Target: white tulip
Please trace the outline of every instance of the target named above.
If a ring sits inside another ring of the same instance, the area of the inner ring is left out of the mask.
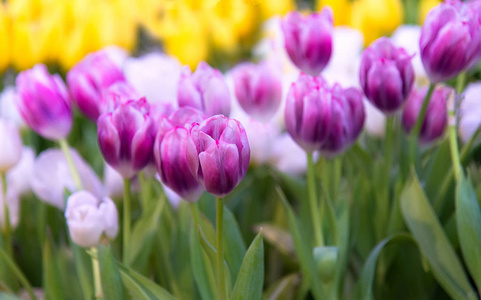
[[[0,118],[0,173],[5,173],[13,167],[20,161],[22,152],[22,142],[20,134],[17,126],[10,121],[5,119]]]
[[[110,239],[114,239],[118,232],[118,216],[116,206],[110,198],[104,198],[100,199],[86,191],[82,191],[72,194],[67,200],[67,206],[65,212],[69,233],[73,242],[82,247],[92,247],[98,245],[103,233]]]
[[[60,149],[49,149],[42,152],[35,160],[32,181],[32,188],[34,192],[40,199],[61,209],[65,208],[64,199],[65,189],[71,192],[77,191],[70,169],[63,153]],[[105,196],[105,190],[99,178],[91,168],[78,154],[72,147],[70,150],[72,158],[77,169],[84,189],[91,192],[99,198]]]

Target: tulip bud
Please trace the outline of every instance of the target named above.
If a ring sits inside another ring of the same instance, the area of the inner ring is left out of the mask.
[[[421,31],[421,37],[419,43],[422,62],[430,79],[433,83],[444,81],[456,76],[463,70],[470,66],[474,61],[479,59],[480,55],[481,38],[480,21],[478,14],[474,7],[465,4],[457,0],[451,0],[439,4],[430,11],[426,18]]]
[[[257,65],[252,63],[242,63],[234,69],[232,74],[234,82],[235,94],[239,103],[244,110],[255,119],[262,121],[268,120],[273,116],[280,106],[282,95],[282,85],[281,78],[272,67],[265,63]]]
[[[2,145],[0,148],[0,174],[5,172],[9,170],[13,167],[20,161],[22,152],[22,142],[20,134],[17,127],[11,122],[7,120],[0,118],[0,141],[2,141]]]
[[[337,84],[330,88],[322,77],[312,77],[306,74],[301,74],[298,80],[292,84],[288,93],[285,114],[286,129],[293,139],[307,152],[312,152],[319,149],[325,156],[331,157],[342,152],[356,140],[360,133],[363,127],[365,115],[361,92],[354,88],[344,89]]]
[[[98,245],[103,234],[110,239],[114,239],[118,232],[118,215],[116,207],[112,200],[108,198],[99,199],[90,193],[85,191],[79,191],[68,197],[65,214],[70,235],[74,243],[82,247],[93,247]]]
[[[179,107],[189,106],[202,111],[209,116],[220,114],[229,115],[231,107],[230,93],[226,82],[220,70],[214,69],[204,62],[201,62],[193,74],[188,67],[184,67],[180,77],[177,93]]]
[[[387,114],[393,113],[400,108],[407,98],[412,88],[414,81],[414,71],[411,62],[411,58],[403,48],[396,48],[388,38],[382,37],[371,44],[364,52],[362,56],[360,70],[360,80],[361,86],[368,100],[377,108]]]
[[[80,111],[91,120],[95,122],[102,112],[99,106],[101,99],[103,89],[107,88],[114,83],[118,81],[124,81],[124,75],[117,65],[112,61],[106,52],[99,51],[89,54],[69,71],[67,75],[67,81],[72,97],[75,101]]]
[[[365,116],[362,93],[358,90],[354,88],[343,89],[339,85],[335,84],[331,90],[332,104],[332,110],[331,123],[329,133],[325,143],[321,145],[319,149],[324,156],[328,157],[332,157],[344,151],[355,142],[362,130],[364,124]]]
[[[114,111],[101,115],[98,120],[98,142],[102,153],[107,163],[117,171],[125,178],[131,178],[135,175],[151,161],[152,155],[152,149],[154,141],[154,126],[148,112],[148,107],[145,98],[137,101],[131,100],[125,103],[120,104]]]
[[[250,154],[250,149],[245,130],[239,121],[225,117],[221,115],[219,115],[208,118],[199,125],[195,124],[191,129],[189,139],[187,143],[187,160],[192,173],[208,192],[218,197],[223,197],[228,194],[238,185],[245,175],[249,166]]]
[[[159,132],[155,141],[154,148],[154,154],[156,165],[161,181],[184,199],[188,201],[196,201],[202,193],[203,189],[197,181],[190,171],[187,159],[187,145],[189,130],[183,127],[177,126],[164,133]]]
[[[443,87],[437,87],[433,93],[426,111],[425,120],[424,118],[419,136],[420,143],[429,144],[443,135],[448,122],[447,105],[447,101],[450,95],[455,92],[451,88]],[[402,123],[405,130],[409,133],[414,126],[416,122],[422,106],[425,97],[427,93],[427,88],[417,90],[413,90],[410,95],[404,107],[402,118]]]
[[[331,56],[332,49],[333,19],[333,14],[331,9],[325,7],[321,12],[313,13],[305,17],[297,11],[289,13],[281,22],[281,26],[284,36],[285,48],[291,60],[300,70],[313,76],[318,75],[327,65]]]
[[[11,188],[12,186],[20,196],[26,194],[31,191],[31,183],[32,175],[34,170],[33,168],[35,157],[35,153],[33,149],[29,147],[24,146],[21,151],[21,159],[13,168],[8,171],[7,176],[8,187]]]
[[[291,84],[287,97],[285,111],[285,122],[287,131],[296,142],[307,152],[312,152],[320,148],[325,142],[328,137],[331,125],[331,96],[327,90],[325,81],[320,77],[312,77],[309,75],[301,73],[297,81]]]
[[[40,135],[48,139],[55,140],[63,139],[69,134],[72,124],[72,113],[68,93],[65,85],[59,75],[50,75],[45,65],[39,64],[30,69],[22,72],[17,76],[16,83],[18,95],[17,100],[17,105],[24,120],[29,126]]]
[[[334,279],[338,263],[339,257],[339,248],[334,246],[328,246],[326,247],[315,247],[313,250],[313,254],[314,260],[316,264],[317,270],[321,278],[324,283],[328,283]]]

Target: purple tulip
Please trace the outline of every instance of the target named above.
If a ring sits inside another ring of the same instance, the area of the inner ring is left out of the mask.
[[[76,103],[80,111],[91,120],[95,122],[102,112],[99,105],[102,95],[102,90],[119,81],[125,81],[124,75],[117,65],[112,61],[106,52],[102,51],[98,51],[87,55],[87,56],[70,70],[67,75],[67,81],[72,97]]]
[[[331,124],[328,136],[326,140],[319,149],[322,154],[327,157],[332,157],[344,151],[354,143],[360,134],[364,125],[365,115],[362,93],[358,89],[352,88],[344,89],[337,84],[335,84],[331,90],[332,104],[332,111]]]
[[[414,81],[414,71],[411,62],[412,56],[408,55],[403,48],[397,48],[388,38],[382,37],[371,44],[363,53],[360,68],[360,80],[361,86],[368,100],[377,108],[386,114],[391,114],[400,108],[407,98],[412,88]]]
[[[281,78],[271,66],[264,62],[258,65],[251,63],[245,63],[241,64],[234,69],[232,74],[234,82],[235,94],[239,103],[244,110],[255,119],[262,121],[268,120],[273,116],[280,106],[282,95],[282,85]]]
[[[428,144],[442,136],[446,128],[448,119],[447,108],[447,101],[450,95],[454,93],[453,89],[445,87],[437,87],[433,93],[426,111],[426,115],[423,121],[419,137],[419,141],[424,144]],[[414,126],[416,122],[423,103],[423,101],[427,93],[427,88],[417,89],[412,91],[404,107],[402,118],[402,123],[405,130],[409,133]]]
[[[288,93],[285,111],[285,120],[287,131],[296,142],[307,152],[320,151],[326,156],[331,157],[342,152],[350,146],[357,138],[361,132],[364,124],[365,115],[361,92],[354,88],[344,89],[337,84],[330,88],[321,76],[313,77],[309,75],[301,73],[298,80],[292,84]]]
[[[421,31],[421,36],[419,44],[422,62],[430,79],[433,83],[444,81],[456,76],[479,59],[481,52],[481,21],[475,7],[456,0],[450,0],[439,4],[430,11],[426,18]]]
[[[285,48],[291,60],[300,70],[313,76],[317,75],[325,68],[329,61],[332,52],[333,18],[333,14],[331,8],[323,8],[322,12],[313,13],[305,17],[300,13],[296,11],[290,13],[281,21],[281,26],[284,36]]]
[[[206,62],[201,62],[194,73],[191,73],[189,67],[184,67],[180,77],[177,91],[178,103],[180,107],[189,106],[202,111],[209,116],[219,114],[230,115],[231,103],[230,93],[226,82],[221,72],[218,70],[211,67]]]
[[[31,69],[22,72],[17,76],[16,83],[17,91],[18,95],[17,100],[17,105],[21,115],[27,125],[40,135],[48,139],[55,140],[59,140],[64,138],[69,134],[72,124],[72,113],[70,100],[66,86],[58,74],[50,75],[45,65],[38,64]]]
[[[134,88],[125,81],[119,81],[106,88],[101,91],[101,95],[97,104],[98,111],[102,114],[113,111],[117,106],[130,100],[138,99],[140,98],[138,94]]]
[[[296,142],[307,152],[312,152],[320,148],[325,142],[329,135],[332,115],[331,112],[332,98],[327,89],[326,82],[320,77],[313,77],[307,74],[301,73],[297,81],[291,84],[287,97],[285,111],[285,122],[287,131]]]
[[[164,133],[159,132],[156,138],[154,146],[154,154],[157,170],[162,182],[178,194],[182,198],[190,202],[198,200],[203,190],[202,186],[198,183],[196,177],[194,177],[190,171],[186,153],[189,131],[186,127],[176,126]]]
[[[194,124],[191,129],[187,146],[187,160],[192,173],[208,192],[218,197],[223,197],[230,193],[240,182],[246,174],[248,168],[250,157],[250,150],[245,130],[239,121],[225,117],[221,115],[217,115],[207,119],[200,124]]]
[[[152,160],[152,149],[154,141],[154,125],[149,115],[147,101],[143,98],[137,101],[131,100],[121,104],[113,111],[100,116],[98,120],[98,142],[102,153],[107,163],[125,178],[131,178],[134,176]]]

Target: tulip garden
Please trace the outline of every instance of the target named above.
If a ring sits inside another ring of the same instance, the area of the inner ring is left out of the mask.
[[[417,1],[413,0],[297,1],[131,1],[115,0],[94,4],[86,1],[4,0],[0,7],[0,66],[2,73],[0,105],[0,300],[21,299],[234,299],[481,299],[481,284],[481,2],[477,0]]]

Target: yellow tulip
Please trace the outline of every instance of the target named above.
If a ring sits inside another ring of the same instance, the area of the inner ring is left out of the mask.
[[[318,0],[316,8],[320,11],[326,5],[331,7],[333,11],[334,15],[334,26],[342,25],[346,25],[350,23],[351,15],[351,0]]]
[[[6,14],[4,6],[0,4],[0,71],[3,71],[7,67],[10,62],[10,55],[11,57],[10,48],[10,37],[9,22],[8,17]]]
[[[363,32],[366,46],[376,39],[384,35],[389,35],[403,22],[403,7],[400,0],[360,0],[352,3],[351,14],[351,19],[350,26]]]
[[[262,15],[262,19],[265,20],[273,16],[278,15],[284,15],[288,12],[294,10],[295,10],[295,5],[294,1],[288,0],[249,0],[252,1],[258,1]]]
[[[208,32],[206,29],[199,16],[187,10],[178,10],[175,15],[171,14],[162,23],[162,28],[165,28],[166,30],[163,36],[167,53],[175,56],[183,63],[195,68],[199,61],[206,60],[209,51],[208,44]]]
[[[441,2],[440,0],[422,0],[419,4],[419,9],[418,20],[421,25],[423,22],[430,10]]]

